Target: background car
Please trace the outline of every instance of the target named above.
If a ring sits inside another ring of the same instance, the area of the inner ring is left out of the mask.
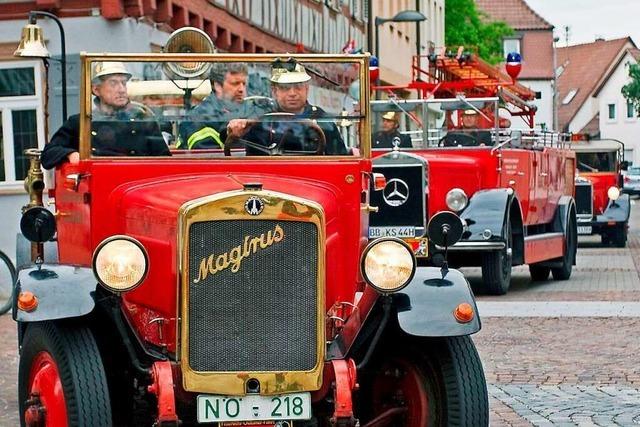
[[[623,180],[623,193],[634,195],[640,195],[640,166],[630,166],[624,175]]]

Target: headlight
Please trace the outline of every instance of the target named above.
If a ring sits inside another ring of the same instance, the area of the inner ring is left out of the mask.
[[[447,193],[445,201],[448,208],[453,211],[456,212],[460,211],[466,207],[468,202],[468,197],[462,189],[458,188],[454,188]]]
[[[140,285],[147,275],[148,271],[148,258],[145,250],[140,242],[130,237],[122,235],[117,235],[105,239],[96,249],[93,256],[93,267],[94,273],[100,284],[107,289],[113,292],[123,292],[131,290]]]
[[[620,191],[617,187],[613,186],[608,189],[608,193],[607,193],[610,200],[614,201],[618,199],[620,195]]]
[[[379,292],[386,294],[396,292],[405,287],[411,280],[415,274],[416,266],[416,260],[412,250],[404,241],[396,238],[381,238],[370,243],[363,252],[361,265],[363,276],[367,283]]]

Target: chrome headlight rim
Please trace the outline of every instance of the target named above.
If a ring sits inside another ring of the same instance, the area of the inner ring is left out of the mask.
[[[610,200],[615,202],[615,201],[619,199],[621,193],[620,189],[616,186],[610,186],[607,191],[607,195]]]
[[[469,201],[468,197],[463,189],[457,187],[453,188],[447,192],[445,198],[445,202],[448,208],[453,212],[460,212],[468,206],[468,201]],[[450,200],[450,198],[455,196],[462,200],[460,208],[456,208]]]
[[[401,239],[396,237],[381,237],[370,242],[365,248],[362,253],[360,263],[360,268],[362,276],[367,284],[382,295],[387,295],[399,292],[407,286],[414,277],[417,269],[417,258],[412,248],[408,243]],[[405,248],[411,257],[412,261],[412,269],[411,273],[405,281],[399,286],[391,290],[381,288],[375,284],[373,282],[367,275],[365,267],[365,264],[367,256],[376,245],[389,241],[399,244]]]
[[[113,235],[103,240],[95,249],[92,256],[92,268],[94,275],[100,286],[113,293],[119,294],[131,291],[140,286],[148,276],[149,268],[149,256],[147,250],[141,242],[131,236],[125,235]],[[139,280],[133,285],[123,289],[118,289],[113,287],[106,283],[98,273],[97,266],[97,262],[100,252],[104,249],[106,245],[119,240],[124,240],[134,244],[141,252],[144,258],[144,271]]]

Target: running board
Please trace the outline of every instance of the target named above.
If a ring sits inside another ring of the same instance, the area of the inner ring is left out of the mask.
[[[549,260],[562,257],[564,255],[565,249],[564,233],[560,232],[554,232],[525,237],[524,241],[525,257],[525,264],[531,264]]]

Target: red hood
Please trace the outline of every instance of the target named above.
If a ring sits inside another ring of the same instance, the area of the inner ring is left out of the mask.
[[[618,174],[614,172],[606,172],[588,173],[580,172],[578,176],[587,179],[593,184],[594,211],[594,215],[599,215],[603,213],[607,206],[609,201],[608,194],[608,189],[613,186],[618,186]]]
[[[430,216],[441,210],[448,210],[445,201],[446,193],[453,188],[462,188],[469,198],[477,191],[484,188],[493,188],[498,185],[497,164],[497,159],[489,149],[480,149],[476,150],[466,149],[453,150],[436,149],[413,152],[428,160],[429,195],[428,209]]]

